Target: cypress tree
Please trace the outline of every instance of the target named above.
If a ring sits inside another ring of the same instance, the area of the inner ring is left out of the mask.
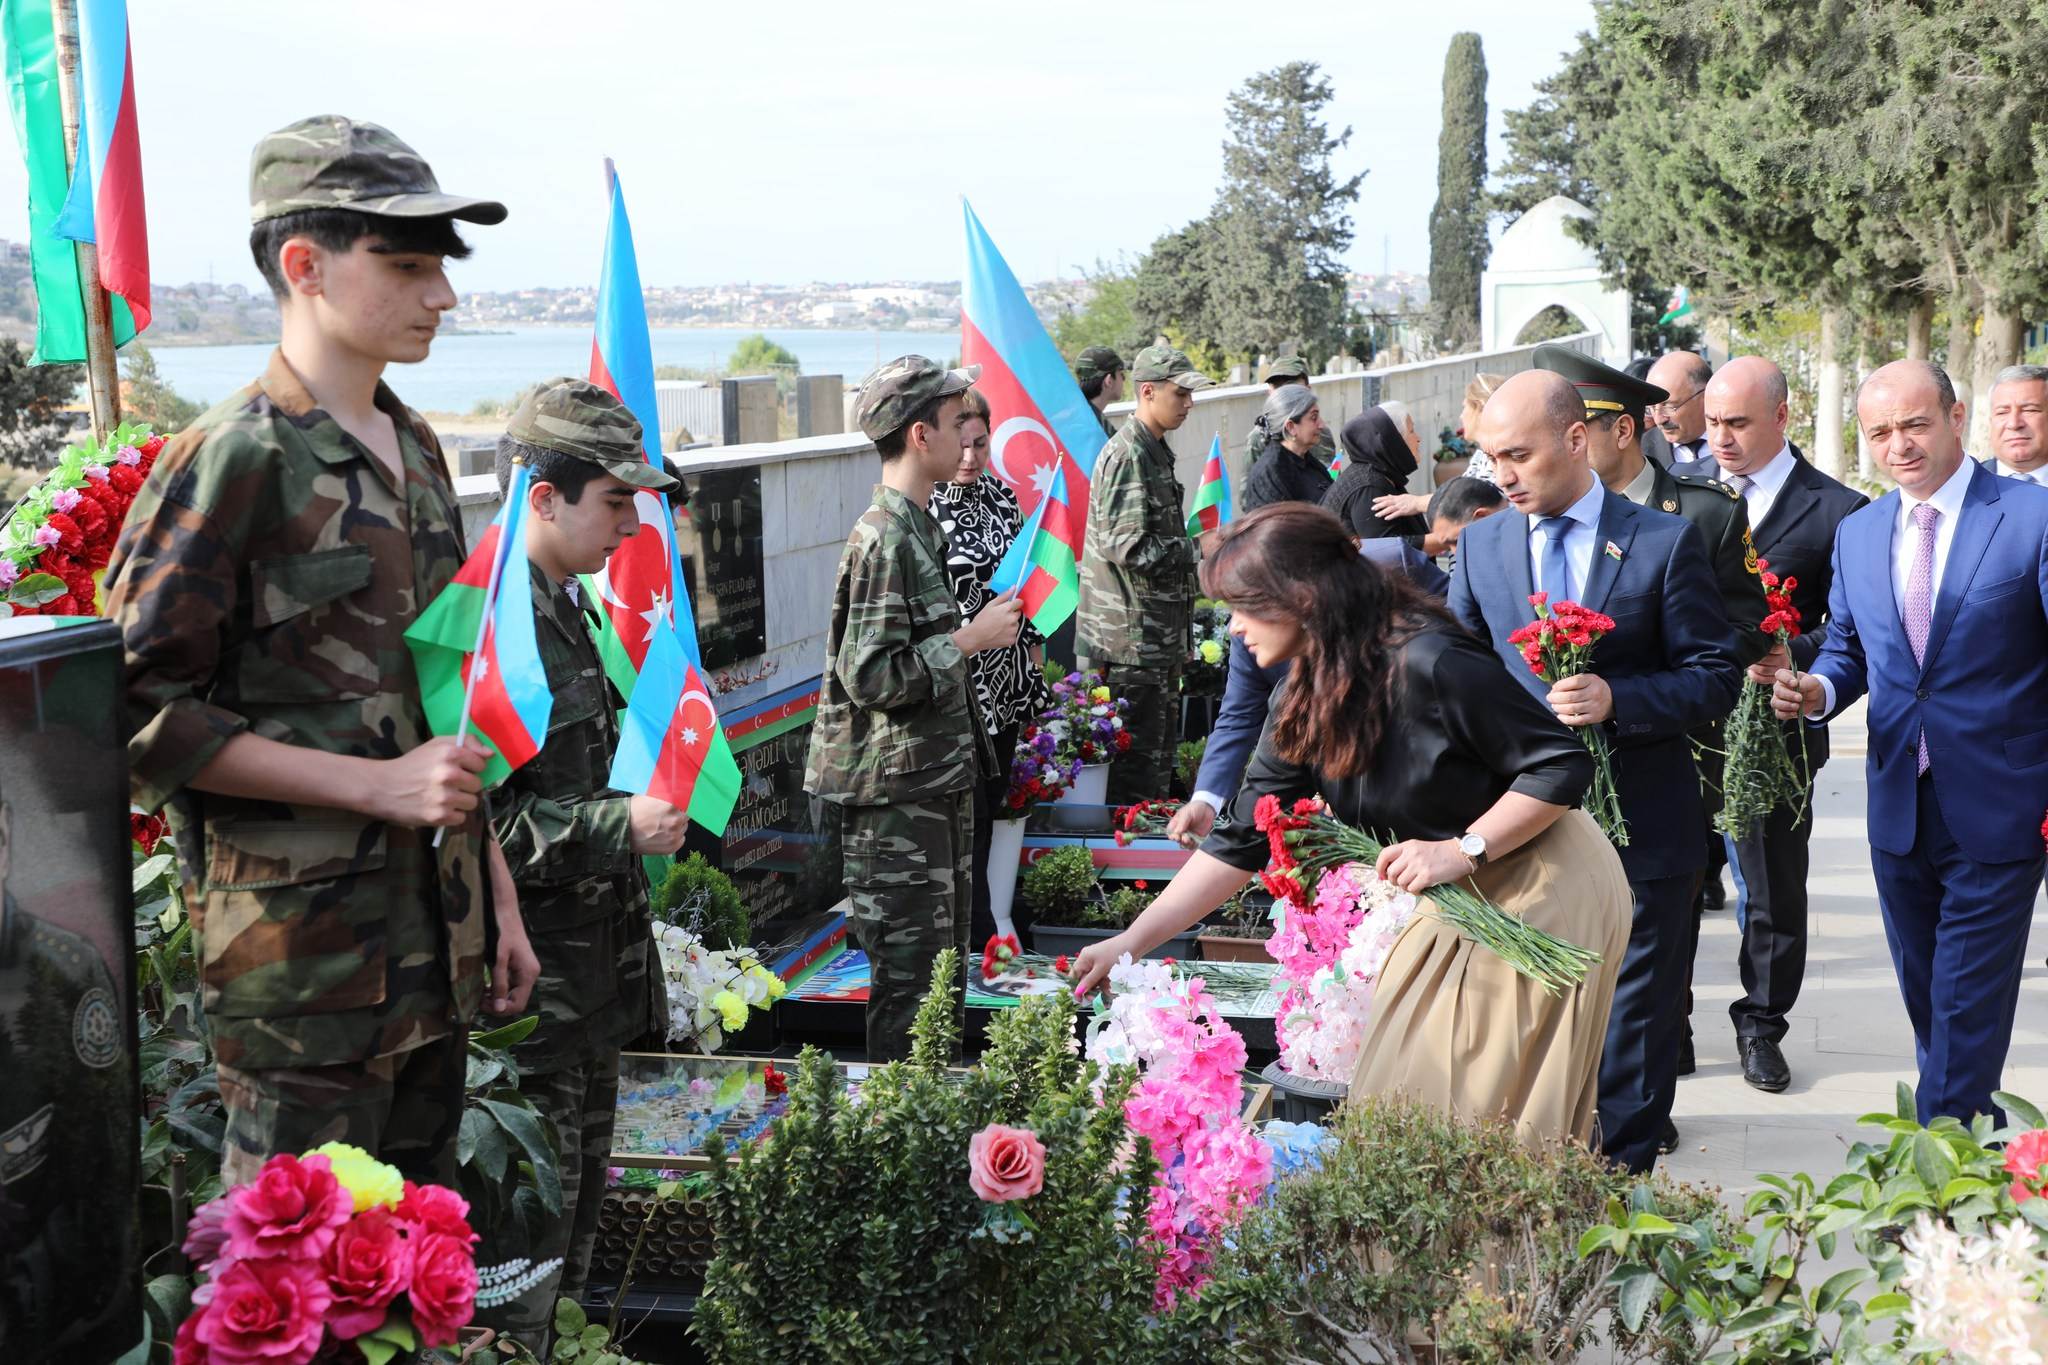
[[[1443,79],[1442,123],[1439,140],[1438,197],[1430,219],[1430,282],[1432,311],[1439,344],[1447,350],[1464,349],[1477,344],[1480,310],[1480,277],[1490,251],[1487,233],[1488,207],[1484,192],[1486,172],[1486,69],[1480,35],[1464,31],[1453,36],[1447,53]]]

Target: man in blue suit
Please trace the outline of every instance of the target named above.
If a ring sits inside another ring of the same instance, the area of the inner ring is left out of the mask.
[[[1898,489],[1845,518],[1836,537],[1826,643],[1808,674],[1779,670],[1773,695],[1779,714],[1829,717],[1868,694],[1867,824],[1886,935],[1916,1040],[1918,1118],[2002,1116],[1992,1101],[2008,1051],[2035,893],[2045,868],[2041,821],[2048,808],[2048,731],[2030,722],[2048,688],[2048,488],[2008,479],[1964,456],[1964,407],[1943,370],[1910,359],[1886,365],[1868,377],[1858,394],[1858,419],[1872,454],[1898,482]]]
[[[1461,536],[1449,599],[1451,609],[1567,726],[1602,726],[1612,752],[1628,843],[1619,849],[1634,897],[1630,942],[1616,988],[1600,1073],[1599,1116],[1604,1153],[1633,1172],[1652,1169],[1674,1098],[1693,898],[1706,858],[1702,800],[1688,733],[1731,710],[1741,681],[1736,644],[1699,531],[1684,518],[1637,504],[1603,486],[1590,467],[1585,405],[1569,380],[1545,370],[1510,377],[1481,412],[1479,443],[1494,459],[1496,480],[1515,512],[1475,524]],[[1508,636],[1534,619],[1531,594],[1541,591],[1554,603],[1568,599],[1611,617],[1616,625],[1595,648],[1591,672],[1549,685],[1533,675]]]

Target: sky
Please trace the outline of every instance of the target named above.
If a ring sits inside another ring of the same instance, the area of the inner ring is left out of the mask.
[[[261,133],[317,112],[383,122],[428,158],[445,190],[507,203],[505,225],[465,228],[476,254],[452,270],[458,290],[592,285],[603,245],[603,157],[616,160],[633,220],[643,279],[649,286],[959,278],[963,251],[958,195],[967,195],[1020,279],[1036,280],[1143,251],[1155,237],[1207,212],[1220,179],[1226,95],[1248,76],[1290,60],[1316,60],[1335,87],[1325,118],[1354,135],[1333,163],[1340,175],[1368,169],[1356,210],[1352,268],[1426,271],[1444,52],[1454,31],[1480,32],[1489,69],[1490,165],[1502,156],[1501,111],[1523,106],[1591,17],[1590,0],[1462,0],[1429,6],[1371,2],[1294,8],[1283,22],[1261,22],[1259,6],[1184,0],[1151,18],[1129,9],[1052,0],[970,7],[788,0],[735,4],[641,0],[363,0],[302,7],[279,0],[129,0],[154,279],[261,285],[247,252],[247,153]],[[0,157],[0,238],[26,239],[25,177],[18,155]]]

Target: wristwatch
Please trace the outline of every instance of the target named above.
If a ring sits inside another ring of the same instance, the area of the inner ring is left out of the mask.
[[[1475,871],[1486,863],[1488,856],[1486,842],[1483,837],[1468,830],[1457,837],[1456,842],[1459,851],[1471,861]]]

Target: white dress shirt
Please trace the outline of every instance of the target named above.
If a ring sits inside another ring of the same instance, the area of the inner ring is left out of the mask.
[[[1970,480],[1977,469],[1977,461],[1965,455],[1957,470],[1930,497],[1921,500],[1900,489],[1892,547],[1892,596],[1900,620],[1905,616],[1905,592],[1914,559],[1920,546],[1920,531],[1912,525],[1911,512],[1924,501],[1939,511],[1934,528],[1935,540],[1929,594],[1930,608],[1939,598],[1942,580]],[[1835,709],[1835,685],[1826,673],[1814,670],[1823,690],[1822,717],[1832,715]]]
[[[1552,602],[1563,600],[1579,601],[1589,576],[1594,550],[1597,525],[1605,489],[1599,478],[1592,478],[1590,487],[1584,495],[1562,513],[1572,523],[1564,534],[1564,548],[1570,582],[1564,586],[1542,582],[1542,558],[1548,539],[1539,527],[1543,517],[1529,517],[1529,551],[1531,558],[1531,579],[1536,591],[1546,593]]]
[[[2029,471],[2016,470],[2001,463],[1997,467],[1997,471],[2001,476],[2048,486],[2048,466]]]
[[[1788,441],[1771,461],[1748,476],[1749,484],[1744,493],[1750,527],[1754,530],[1770,512],[1790,475],[1796,460]]]

